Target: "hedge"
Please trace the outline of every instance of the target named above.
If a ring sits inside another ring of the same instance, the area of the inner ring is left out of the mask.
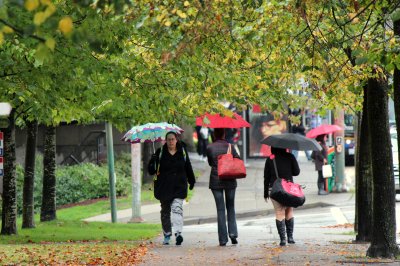
[[[67,204],[80,202],[91,199],[95,199],[109,196],[109,176],[107,164],[98,166],[98,165],[90,163],[83,163],[78,165],[68,166],[57,166],[56,171],[56,201],[57,207]],[[127,196],[131,191],[131,179],[129,175],[130,171],[130,157],[124,154],[115,159],[116,185],[116,196]],[[34,194],[34,198],[35,212],[40,212],[40,208],[42,195],[43,161],[42,155],[36,156]],[[24,170],[22,166],[17,164],[17,206],[18,214],[22,214],[22,198],[24,174]]]

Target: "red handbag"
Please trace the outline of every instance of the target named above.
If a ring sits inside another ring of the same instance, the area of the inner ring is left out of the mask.
[[[234,158],[231,152],[231,144],[229,144],[228,150],[226,154],[222,154],[218,156],[218,175],[219,179],[223,179],[226,180],[232,179],[245,178],[246,176],[246,169],[243,160],[242,160],[238,158]]]

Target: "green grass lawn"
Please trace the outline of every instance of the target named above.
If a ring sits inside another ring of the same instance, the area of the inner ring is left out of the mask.
[[[156,236],[160,231],[160,226],[156,224],[116,224],[101,222],[88,222],[58,219],[50,222],[38,222],[35,229],[22,229],[18,228],[18,235],[6,236],[0,235],[0,244],[42,243],[46,243],[51,242],[55,243],[64,242],[89,241],[123,241],[127,240],[132,241],[145,240]]]
[[[161,228],[159,224],[132,224],[97,222],[86,222],[81,220],[104,213],[110,212],[110,200],[102,200],[91,204],[71,207],[57,210],[57,220],[49,222],[40,222],[39,215],[35,215],[36,228],[32,229],[21,229],[22,219],[20,216],[17,221],[18,234],[13,236],[6,236],[0,235],[0,244],[32,243],[51,242],[91,241],[126,241],[124,240],[135,241],[148,239],[155,236],[159,233]],[[123,198],[116,200],[120,210],[132,207],[131,197]]]
[[[146,252],[147,248],[143,241],[153,238],[161,232],[161,226],[157,224],[148,224],[144,223],[134,224],[95,222],[87,222],[80,220],[106,212],[110,204],[106,199],[89,205],[78,206],[57,210],[57,220],[49,222],[39,222],[39,215],[35,215],[36,228],[30,229],[21,229],[22,219],[17,219],[18,234],[9,236],[0,235],[0,243],[2,247],[0,251],[0,265],[6,265],[83,265],[87,264],[94,265],[135,265]],[[131,204],[131,200],[127,199],[119,199],[122,207],[124,202]]]
[[[147,248],[143,241],[156,237],[161,231],[161,224],[149,224],[143,223],[135,224],[96,222],[86,222],[82,219],[110,212],[110,202],[107,198],[87,205],[81,205],[57,210],[57,220],[49,222],[40,222],[39,215],[35,215],[36,228],[30,229],[21,229],[22,220],[21,216],[17,221],[18,234],[10,236],[0,235],[0,243],[3,247],[0,251],[0,265],[6,265],[39,265],[53,265],[66,264],[70,265],[83,264],[100,265],[104,264],[111,265],[134,265],[146,253]],[[145,184],[142,188],[141,198],[142,204],[158,204],[159,201],[154,198],[152,184]],[[132,208],[132,196],[117,199],[117,210]],[[193,191],[189,191],[188,196],[189,200],[193,195]]]

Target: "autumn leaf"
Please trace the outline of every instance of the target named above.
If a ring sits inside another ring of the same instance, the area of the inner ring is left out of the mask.
[[[33,21],[35,25],[40,25],[46,20],[46,16],[44,12],[38,12],[34,15],[34,19]]]
[[[177,12],[176,12],[179,17],[183,19],[187,18],[187,15],[183,12],[181,10],[177,10]]]
[[[14,31],[11,27],[7,26],[5,26],[2,28],[2,32],[6,34],[9,34],[14,32]]]
[[[48,38],[45,43],[45,44],[50,50],[54,51],[55,45],[55,40],[52,38]]]
[[[73,23],[71,18],[69,17],[65,17],[59,21],[59,25],[58,27],[61,32],[65,35],[67,35],[72,32],[73,27]]]
[[[26,0],[24,5],[25,7],[28,11],[32,11],[36,9],[37,7],[38,9],[39,3],[40,5],[39,0]]]

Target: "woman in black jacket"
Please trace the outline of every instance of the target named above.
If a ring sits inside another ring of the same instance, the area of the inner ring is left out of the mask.
[[[218,228],[219,246],[225,246],[228,241],[228,231],[232,244],[238,244],[237,240],[238,234],[236,220],[234,203],[235,197],[235,192],[237,185],[236,179],[226,180],[222,180],[218,178],[218,155],[226,154],[230,145],[225,138],[225,130],[222,128],[215,128],[214,133],[215,141],[207,146],[207,154],[208,162],[211,168],[209,187],[212,191],[216,203],[217,213]],[[240,158],[238,154],[231,144],[231,150],[233,157]],[[225,207],[227,212],[228,230],[227,229],[226,222]],[[225,198],[226,202],[224,202],[224,192],[225,194]]]
[[[287,231],[288,243],[294,244],[293,233],[294,222],[293,213],[293,207],[285,206],[272,199],[271,200],[274,207],[276,218],[276,225],[280,238],[280,246],[286,245],[286,233]],[[299,175],[300,171],[298,163],[296,159],[293,154],[289,153],[284,149],[272,147],[271,150],[272,154],[276,157],[274,159],[276,164],[279,177],[287,180],[293,182],[293,176]],[[267,158],[265,165],[264,172],[264,197],[266,202],[268,201],[270,188],[271,188],[277,177],[275,171],[273,161],[271,158]]]
[[[148,166],[148,172],[152,175],[156,174],[154,181],[154,196],[161,202],[161,220],[164,236],[163,244],[168,245],[173,231],[175,232],[176,240],[176,245],[181,245],[183,239],[182,235],[183,219],[183,201],[187,196],[188,183],[190,184],[189,189],[193,189],[195,182],[195,178],[188,154],[185,148],[179,141],[175,132],[168,132],[166,135],[166,143],[153,154]]]
[[[327,137],[326,133],[322,135],[317,135],[316,139],[323,149],[320,151],[313,151],[313,152],[311,156],[314,160],[315,164],[315,169],[318,173],[317,185],[318,187],[318,195],[328,195],[329,193],[325,187],[325,179],[323,176],[322,169],[323,165],[327,164],[327,151],[328,149],[326,143]]]

